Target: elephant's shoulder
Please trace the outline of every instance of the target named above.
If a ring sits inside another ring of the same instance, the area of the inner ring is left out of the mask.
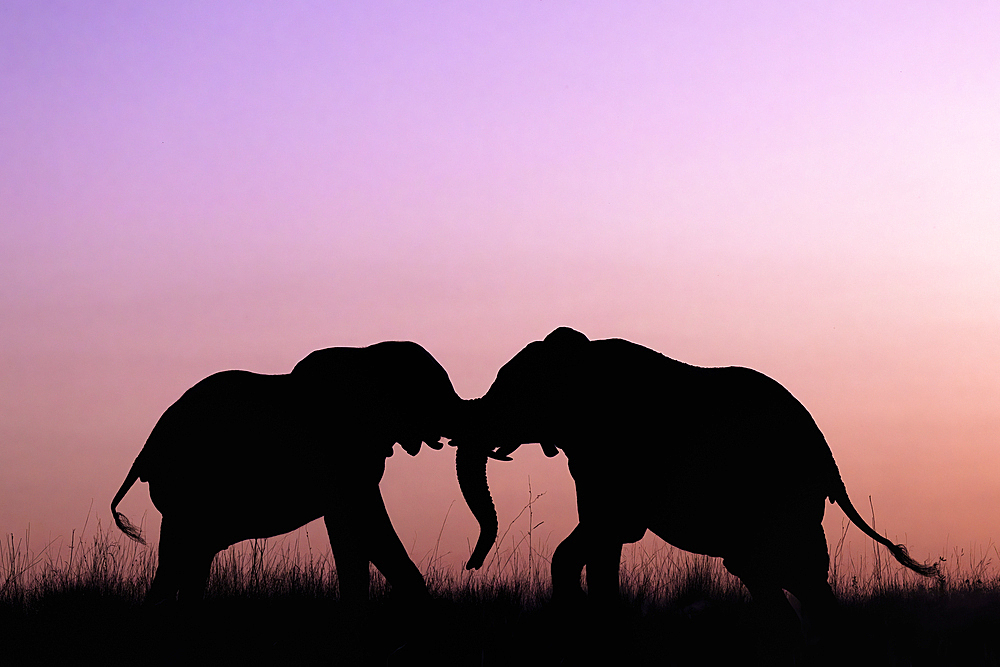
[[[185,392],[174,405],[195,402],[204,402],[234,396],[240,396],[248,394],[258,394],[268,391],[271,386],[281,382],[278,378],[283,378],[287,376],[261,374],[243,370],[225,370],[210,375],[197,383]]]
[[[423,347],[413,341],[384,341],[365,347],[335,347],[316,350],[308,355],[295,365],[291,372],[293,376],[300,377],[312,374],[321,374],[326,377],[335,374],[361,379],[365,377],[380,378],[396,375],[406,375],[415,367],[439,367],[438,363]]]
[[[314,373],[328,373],[348,369],[357,364],[359,348],[341,347],[333,347],[313,351],[296,364],[290,374],[297,377]]]
[[[688,373],[695,372],[701,368],[672,358],[650,348],[622,339],[604,339],[592,342],[597,354],[597,358],[609,366],[621,369],[631,374],[646,372],[662,376],[665,373]]]
[[[778,382],[764,373],[750,368],[739,366],[726,366],[722,367],[696,367],[698,371],[697,376],[699,385],[710,391],[748,395],[754,395],[762,398],[766,397],[772,399],[777,395],[790,395],[788,391]]]
[[[408,356],[430,356],[426,349],[417,343],[412,341],[383,341],[369,346],[363,349],[382,354]]]

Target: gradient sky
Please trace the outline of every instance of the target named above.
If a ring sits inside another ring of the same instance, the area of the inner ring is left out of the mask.
[[[596,338],[623,337],[692,364],[750,366],[780,381],[807,406],[828,438],[854,502],[865,516],[870,494],[882,529],[924,559],[1000,539],[1000,18],[996,2],[632,2],[408,3],[256,2],[82,3],[9,0],[0,9],[0,530],[21,537],[30,525],[35,548],[96,520],[109,524],[109,502],[159,415],[197,380],[227,367],[281,374],[314,349],[406,338],[421,343],[447,368],[459,393],[467,399],[485,394],[499,367],[524,346],[565,324]],[[397,449],[381,486],[397,530],[418,561],[434,546],[447,514],[440,550],[453,565],[465,556],[477,530],[454,481],[452,450],[409,457]],[[533,492],[545,492],[532,509],[551,550],[575,524],[575,503],[565,461],[523,448],[514,463],[489,465],[503,531]],[[159,517],[139,483],[120,508],[155,531]],[[826,524],[836,535],[844,515],[832,507]],[[869,542],[855,530],[848,540],[867,550]]]

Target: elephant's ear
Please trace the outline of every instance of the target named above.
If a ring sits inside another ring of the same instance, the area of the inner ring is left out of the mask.
[[[569,327],[559,327],[545,337],[544,342],[549,343],[568,346],[582,344],[590,341],[584,334]]]
[[[539,358],[538,371],[542,377],[549,378],[544,383],[548,390],[557,394],[559,398],[542,399],[548,410],[560,411],[557,406],[567,407],[567,402],[572,403],[569,397],[586,385],[585,376],[591,351],[590,341],[584,334],[569,327],[559,327],[549,334],[538,347]]]
[[[431,449],[436,450],[440,450],[444,447],[440,439],[434,440],[429,437],[422,439],[418,436],[411,438],[400,438],[397,442],[408,455],[412,456],[416,456],[419,452],[422,446],[425,445]]]
[[[410,438],[401,438],[397,441],[404,451],[411,456],[416,456],[419,452],[422,443],[419,438],[414,439]]]

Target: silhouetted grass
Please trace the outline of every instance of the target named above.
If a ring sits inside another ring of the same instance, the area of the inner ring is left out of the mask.
[[[501,537],[482,571],[472,573],[442,565],[445,556],[434,551],[417,559],[431,592],[431,603],[414,607],[393,597],[379,574],[373,571],[370,604],[361,608],[343,607],[338,598],[335,566],[327,548],[313,548],[311,535],[246,542],[217,556],[204,604],[188,609],[143,607],[142,598],[155,569],[155,552],[101,526],[34,548],[30,535],[7,535],[0,553],[0,659],[6,664],[45,664],[58,661],[99,659],[102,663],[206,664],[210,663],[279,664],[310,661],[339,664],[418,664],[432,659],[436,664],[598,664],[608,650],[633,664],[723,664],[759,659],[761,627],[743,587],[715,559],[688,554],[657,541],[626,546],[621,572],[622,603],[612,616],[576,609],[556,609],[551,605],[548,546],[537,541],[530,504]],[[997,665],[1000,652],[1000,578],[993,564],[998,552],[992,544],[974,554],[956,550],[943,565],[943,582],[916,577],[875,548],[855,561],[843,557],[842,543],[834,546],[830,579],[843,605],[840,620],[821,648],[807,654],[807,663],[839,658],[853,664],[908,665]]]

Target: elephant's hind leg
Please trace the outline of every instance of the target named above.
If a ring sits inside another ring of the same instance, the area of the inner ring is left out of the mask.
[[[727,558],[723,561],[726,568],[741,580],[751,595],[754,620],[757,631],[753,633],[759,660],[775,664],[790,663],[801,648],[803,636],[800,619],[787,598],[780,582],[765,558]]]
[[[826,638],[836,634],[837,612],[839,605],[828,580],[829,556],[824,532],[821,524],[818,524],[804,536],[796,552],[796,557],[789,564],[784,584],[785,589],[794,595],[801,603],[807,641],[820,643]]]
[[[148,605],[150,604],[154,605],[166,602],[172,602],[176,600],[179,579],[177,573],[173,571],[170,566],[164,567],[164,559],[160,550],[161,554],[154,577],[146,594],[144,602]]]
[[[175,601],[180,585],[183,560],[183,547],[180,536],[174,527],[174,521],[167,517],[163,517],[161,524],[159,539],[157,568],[145,599],[145,604],[157,604]]]
[[[201,601],[204,597],[211,570],[211,566],[216,552],[208,548],[191,549],[186,558],[181,575],[180,586],[178,592],[178,602],[183,603],[196,603]]]
[[[145,599],[146,604],[159,604],[165,602],[173,602],[179,599],[184,602],[196,602],[203,597],[211,565],[215,552],[205,545],[204,541],[181,529],[182,522],[164,516],[161,525],[158,552],[158,560],[157,569]]]

